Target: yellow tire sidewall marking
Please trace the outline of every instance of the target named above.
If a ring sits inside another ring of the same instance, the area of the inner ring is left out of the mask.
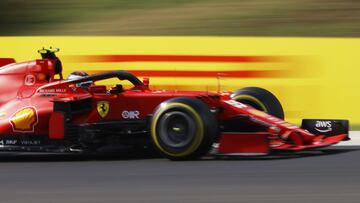
[[[182,103],[175,102],[173,103],[167,103],[166,106],[162,107],[161,108],[154,116],[151,125],[151,135],[154,142],[158,149],[162,151],[164,153],[170,156],[177,157],[183,157],[188,155],[192,153],[197,150],[199,146],[200,146],[204,136],[204,125],[202,120],[199,114],[190,106],[186,104]],[[193,120],[194,119],[198,129],[197,130],[196,134],[192,143],[186,150],[178,153],[173,153],[169,152],[162,147],[159,143],[156,131],[156,127],[159,119],[163,114],[164,112],[169,110],[173,108],[180,108],[184,109],[193,116]]]
[[[233,100],[240,102],[242,101],[240,100],[247,100],[256,104],[260,106],[261,107],[261,111],[265,111],[263,112],[268,113],[268,109],[266,108],[265,104],[255,97],[254,96],[243,94],[245,95],[239,95],[234,97]]]

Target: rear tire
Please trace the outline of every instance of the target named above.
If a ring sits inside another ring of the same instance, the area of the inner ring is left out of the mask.
[[[218,135],[218,127],[216,118],[210,111],[209,107],[204,103],[197,99],[185,97],[178,97],[165,101],[159,105],[155,112],[151,122],[151,135],[155,148],[166,157],[172,160],[188,160],[197,159],[207,154]]]
[[[284,112],[281,104],[277,98],[270,92],[262,88],[256,87],[245,87],[247,88],[243,88],[236,91],[231,95],[232,99],[233,99],[237,101],[251,106],[256,109],[264,112],[281,119],[283,120],[284,118]]]

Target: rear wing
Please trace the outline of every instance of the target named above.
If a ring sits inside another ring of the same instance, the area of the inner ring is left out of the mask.
[[[0,67],[13,63],[17,62],[14,60],[16,59],[11,58],[0,58]]]

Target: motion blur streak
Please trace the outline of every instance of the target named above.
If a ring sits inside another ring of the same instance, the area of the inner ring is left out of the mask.
[[[80,56],[82,55],[76,56],[65,56],[65,59],[74,62],[233,62],[231,63],[240,62],[250,63],[263,62],[270,62],[281,61],[281,57],[269,56],[206,56],[184,55],[88,55]]]
[[[76,70],[82,70],[92,73],[114,70],[126,70],[142,77],[150,77],[150,88],[160,89],[173,88],[180,90],[197,90],[220,91],[233,90],[248,86],[258,86],[266,88],[278,96],[285,109],[286,120],[299,124],[301,118],[328,118],[349,119],[353,131],[360,123],[360,108],[357,108],[360,95],[355,92],[360,86],[360,40],[356,38],[295,38],[277,37],[273,38],[259,37],[105,37],[101,36],[93,37],[4,37],[0,38],[0,57],[7,58],[15,58],[18,62],[40,57],[36,51],[43,46],[52,46],[62,48],[58,56],[63,59],[64,72],[65,76]],[[119,81],[108,81],[108,84],[115,84]],[[102,56],[99,60],[91,56]],[[82,61],[76,61],[78,56]]]
[[[220,71],[222,70],[216,71],[178,71],[170,70],[166,71],[166,70],[162,71],[158,70],[132,70],[128,71],[138,76],[143,77],[143,76],[150,77],[206,77],[214,78],[219,77],[224,78],[222,77],[243,78],[267,78],[284,77],[288,77],[287,71],[271,70],[251,70],[229,71]],[[88,73],[98,73],[109,72],[112,70],[106,71],[100,70],[98,71],[91,71]]]

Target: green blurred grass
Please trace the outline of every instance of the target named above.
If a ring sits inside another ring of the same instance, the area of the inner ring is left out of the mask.
[[[115,35],[204,35],[227,36],[312,36],[339,37],[360,37],[360,0],[304,0],[300,1],[290,0],[171,0],[67,0],[60,1],[41,0],[0,0],[0,35]]]

